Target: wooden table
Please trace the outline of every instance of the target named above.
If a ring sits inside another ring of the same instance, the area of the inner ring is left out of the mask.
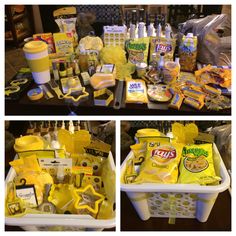
[[[93,88],[90,86],[86,86],[86,91],[90,94],[87,100],[82,101],[79,105],[74,105],[63,100],[59,100],[56,96],[54,92],[50,90],[53,94],[54,98],[47,100],[43,98],[37,101],[30,101],[27,96],[27,90],[18,101],[5,101],[5,115],[68,115],[72,111],[79,115],[145,115],[231,115],[231,109],[227,109],[219,111],[208,111],[205,106],[199,111],[184,104],[183,103],[180,110],[169,109],[168,106],[169,103],[160,103],[148,102],[148,104],[125,104],[125,87],[123,93],[123,99],[121,107],[119,110],[113,109],[113,103],[112,101],[108,107],[94,106],[93,95]],[[108,89],[114,92],[114,97],[116,94],[116,87]],[[35,88],[35,85],[31,86]]]

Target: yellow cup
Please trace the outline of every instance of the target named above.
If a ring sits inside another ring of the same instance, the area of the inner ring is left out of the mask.
[[[41,41],[31,41],[27,43],[24,46],[23,50],[29,67],[30,67],[34,80],[36,84],[42,84],[46,83],[50,81],[50,72],[49,61],[48,50],[48,46],[45,42]]]

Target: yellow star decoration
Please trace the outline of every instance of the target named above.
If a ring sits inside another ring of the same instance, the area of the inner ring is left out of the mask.
[[[95,214],[98,213],[98,208],[99,204],[103,201],[105,197],[103,195],[96,192],[91,184],[89,184],[84,188],[75,190],[74,192],[76,196],[76,200],[74,206],[77,210],[84,209],[86,209],[91,212]]]

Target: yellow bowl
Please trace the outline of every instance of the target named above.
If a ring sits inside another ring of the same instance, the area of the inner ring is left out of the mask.
[[[16,152],[20,152],[32,150],[39,150],[44,149],[44,144],[43,139],[37,136],[31,135],[27,135],[29,136],[23,136],[15,140],[14,148]]]

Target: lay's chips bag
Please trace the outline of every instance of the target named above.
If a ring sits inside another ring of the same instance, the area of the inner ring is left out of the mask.
[[[197,145],[192,145],[186,146],[183,148],[180,166],[180,174],[178,182],[180,183],[187,184],[198,184],[202,185],[213,184],[221,179],[220,177],[216,176],[213,160],[213,151],[212,144],[201,144]]]
[[[180,144],[174,146],[170,143],[147,142],[147,151],[145,159],[143,163],[140,168],[140,172],[136,179],[135,178],[135,183],[150,183],[169,184],[173,184],[177,182],[178,174],[178,165],[180,160],[182,149],[182,145]]]

